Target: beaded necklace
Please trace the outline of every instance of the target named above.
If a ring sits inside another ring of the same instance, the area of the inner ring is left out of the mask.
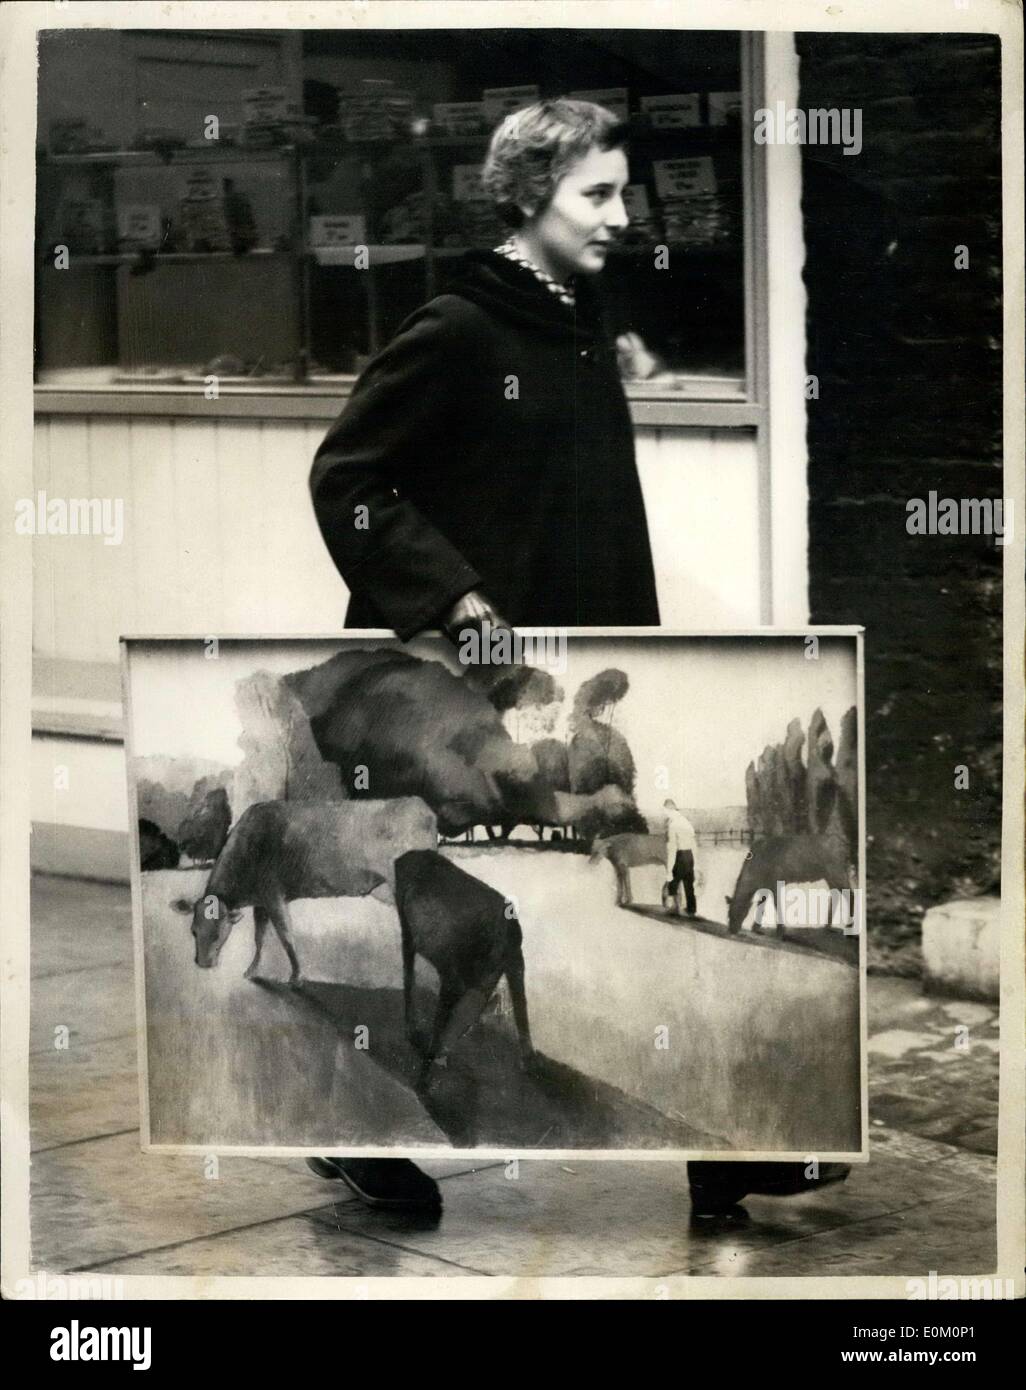
[[[531,271],[539,281],[565,305],[574,308],[576,301],[573,289],[561,284],[521,253],[511,239],[494,248],[495,252]]]

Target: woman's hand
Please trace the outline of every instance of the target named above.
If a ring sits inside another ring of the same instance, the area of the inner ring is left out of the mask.
[[[617,357],[621,375],[629,380],[673,380],[673,374],[667,367],[662,358],[647,346],[639,334],[632,331],[621,334],[616,340]]]
[[[480,591],[472,590],[460,598],[442,618],[443,631],[454,642],[458,642],[460,632],[469,626],[480,630],[484,622],[488,621],[493,629],[500,628],[511,628],[511,624],[499,613],[494,606]]]

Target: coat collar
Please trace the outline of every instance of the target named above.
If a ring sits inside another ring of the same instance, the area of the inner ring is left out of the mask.
[[[484,308],[509,324],[530,328],[549,338],[583,342],[598,342],[605,337],[600,298],[589,277],[580,276],[575,280],[576,304],[572,307],[564,304],[527,268],[491,250],[473,250],[466,251],[457,262],[442,289],[446,293],[457,294]]]

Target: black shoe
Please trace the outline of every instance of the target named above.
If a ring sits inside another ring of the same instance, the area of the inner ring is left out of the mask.
[[[735,1209],[742,1210],[736,1206],[750,1189],[744,1169],[750,1165],[716,1162],[693,1162],[688,1164],[689,1190],[693,1217],[721,1216]]]
[[[850,1171],[850,1166],[838,1163],[820,1164],[818,1178],[806,1178],[804,1163],[746,1162],[693,1162],[688,1165],[689,1183],[693,1215],[702,1217],[724,1213],[741,1201],[746,1195],[792,1196],[810,1192],[845,1179]]]
[[[850,1165],[838,1163],[824,1163],[819,1165],[818,1176],[813,1178],[805,1177],[805,1164],[767,1163],[751,1165],[758,1170],[750,1176],[747,1191],[761,1195],[781,1196],[800,1195],[846,1179],[850,1172]]]
[[[306,1159],[307,1166],[320,1177],[342,1180],[362,1202],[375,1209],[402,1210],[440,1210],[442,1205],[441,1193],[437,1183],[407,1159],[371,1159],[319,1157]]]

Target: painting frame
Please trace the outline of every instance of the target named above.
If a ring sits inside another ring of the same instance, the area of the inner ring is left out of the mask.
[[[337,1148],[354,1157],[408,1158],[418,1160],[505,1161],[516,1159],[659,1161],[714,1160],[718,1161],[829,1162],[866,1163],[869,1158],[865,895],[856,895],[860,917],[856,938],[857,960],[858,1143],[844,1146],[750,1147],[718,1147],[714,1146],[602,1148],[572,1146],[547,1148],[515,1143],[430,1144],[327,1143],[168,1142],[154,1135],[151,1118],[143,892],[140,852],[138,786],[133,774],[135,713],[131,673],[132,654],[146,647],[173,643],[320,644],[324,649],[343,650],[347,643],[376,643],[402,650],[394,633],[380,628],[339,633],[283,634],[246,633],[199,636],[192,634],[125,634],[120,638],[121,670],[125,715],[127,789],[132,858],[131,881],[142,1148],[147,1153],[268,1157],[311,1157]],[[857,722],[858,829],[858,882],[864,889],[866,856],[864,714],[864,629],[856,626],[810,626],[800,629],[722,629],[566,628],[566,640],[648,639],[663,642],[718,639],[807,642],[840,638],[852,641]],[[543,637],[547,630],[524,627],[518,633]],[[432,634],[407,645],[440,640]]]

